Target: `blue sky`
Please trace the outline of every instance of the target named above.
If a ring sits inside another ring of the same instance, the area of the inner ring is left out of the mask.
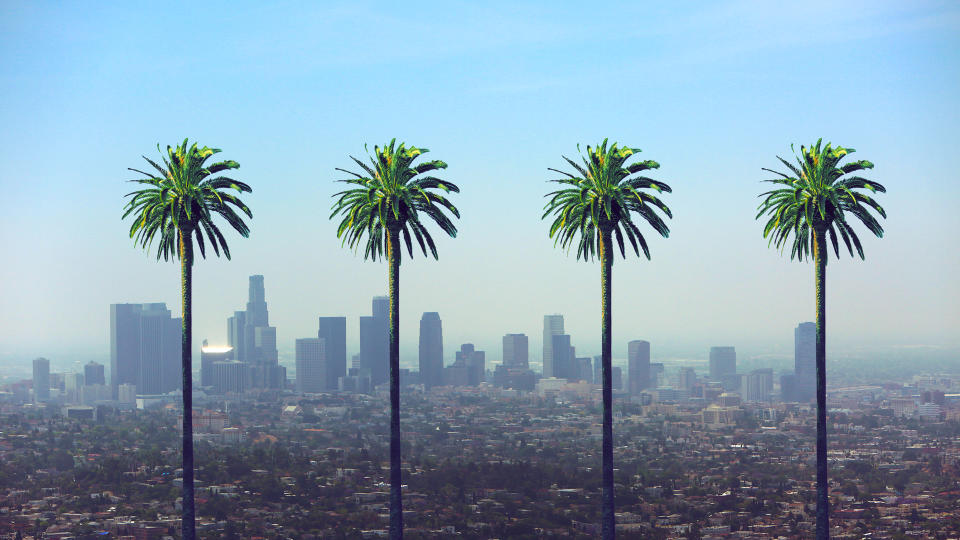
[[[195,338],[225,341],[225,318],[245,303],[247,275],[265,274],[268,302],[282,348],[316,332],[316,315],[347,315],[349,348],[355,351],[356,317],[369,312],[370,297],[386,291],[386,269],[341,248],[328,214],[338,168],[371,145],[397,138],[428,149],[450,165],[444,176],[460,185],[460,236],[440,241],[441,261],[406,260],[402,280],[402,351],[414,359],[420,313],[440,311],[448,354],[470,340],[499,360],[499,336],[516,331],[531,335],[531,355],[538,358],[543,314],[562,312],[579,353],[599,351],[599,268],[553,248],[540,214],[551,166],[606,137],[641,149],[663,166],[656,176],[675,188],[665,199],[675,213],[670,239],[650,238],[654,259],[618,261],[614,268],[614,355],[624,356],[629,339],[649,339],[657,354],[705,355],[709,344],[731,344],[758,354],[792,351],[792,327],[813,317],[813,268],[768,249],[754,215],[765,172],[797,145],[823,137],[877,164],[870,177],[888,186],[886,237],[865,240],[866,263],[844,257],[828,266],[829,343],[841,347],[960,344],[960,259],[956,149],[960,140],[960,4],[878,2],[774,4],[758,2],[581,5],[549,3],[441,3],[406,6],[368,3],[242,3],[169,4],[5,2],[0,9],[0,243],[6,252],[0,270],[0,355],[25,358],[81,350],[108,354],[108,303],[165,301],[178,312],[178,271],[135,249],[120,218],[131,167],[188,136],[241,163],[237,177],[253,185],[251,238],[231,237],[233,261],[201,260],[195,272]]]

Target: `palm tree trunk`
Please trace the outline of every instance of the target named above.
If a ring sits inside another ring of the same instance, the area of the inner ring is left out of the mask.
[[[817,382],[816,395],[817,407],[816,430],[817,490],[817,517],[816,536],[817,540],[827,540],[829,536],[829,518],[826,413],[825,333],[826,327],[825,304],[825,284],[827,257],[826,231],[822,230],[814,233],[815,246],[816,314],[816,372]]]
[[[180,248],[182,291],[182,390],[183,398],[182,443],[182,481],[182,540],[195,540],[194,474],[194,464],[192,418],[192,275],[193,250],[191,233],[180,231]]]
[[[401,453],[400,422],[399,347],[399,275],[400,257],[399,230],[388,230],[387,253],[389,268],[390,350],[389,354],[390,384],[390,481],[391,485],[390,504],[390,540],[402,540],[403,536]]]
[[[611,330],[612,263],[612,246],[611,231],[601,231],[600,257],[601,269],[602,341],[601,345],[602,365],[602,398],[603,402],[602,417],[602,539],[613,540],[615,536],[615,518],[613,466],[612,403]]]

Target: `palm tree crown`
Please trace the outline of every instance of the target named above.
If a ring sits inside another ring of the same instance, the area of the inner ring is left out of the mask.
[[[156,170],[157,174],[131,168],[135,172],[142,174],[145,178],[130,180],[148,187],[130,193],[123,217],[136,213],[136,218],[130,228],[130,237],[136,237],[136,242],[146,249],[156,237],[160,239],[156,258],[180,258],[180,235],[185,234],[188,241],[195,231],[200,254],[205,258],[204,233],[218,257],[222,248],[225,258],[230,259],[229,248],[224,237],[212,219],[214,214],[221,215],[238,233],[247,238],[250,229],[236,211],[237,208],[252,219],[252,212],[237,196],[221,190],[232,189],[242,193],[252,191],[248,184],[223,176],[212,176],[223,171],[238,168],[238,162],[228,160],[206,165],[207,160],[221,149],[198,148],[196,142],[188,148],[186,138],[181,145],[176,147],[167,146],[166,157],[161,153],[163,164],[158,163],[144,156],[145,160]]]
[[[614,143],[608,147],[606,138],[598,147],[587,146],[587,156],[582,158],[582,165],[564,156],[565,160],[574,168],[575,173],[550,168],[566,177],[551,181],[563,184],[563,188],[547,194],[548,199],[543,217],[553,214],[555,218],[550,229],[550,236],[564,248],[569,248],[578,237],[577,258],[587,261],[600,251],[601,233],[611,230],[616,239],[622,256],[626,257],[624,235],[638,256],[641,248],[646,258],[650,258],[649,248],[643,235],[631,217],[631,213],[636,212],[664,237],[669,236],[669,229],[661,217],[653,210],[655,206],[668,217],[673,217],[669,208],[653,194],[641,190],[652,189],[658,192],[671,192],[671,188],[665,183],[637,174],[660,167],[656,161],[648,160],[625,165],[629,157],[640,152],[637,148],[620,147]]]
[[[770,242],[782,250],[787,244],[791,244],[791,257],[801,261],[815,256],[815,234],[826,232],[839,258],[839,237],[843,241],[852,257],[855,250],[862,260],[864,255],[860,240],[847,218],[847,214],[857,217],[875,236],[882,237],[883,229],[877,219],[869,212],[868,206],[885,219],[886,213],[874,199],[858,190],[873,192],[886,192],[882,185],[859,176],[849,174],[873,168],[873,163],[865,160],[853,161],[839,166],[841,159],[856,151],[850,148],[834,147],[829,143],[822,147],[822,138],[812,147],[801,146],[801,155],[797,156],[795,165],[778,156],[779,160],[789,169],[789,173],[763,168],[779,177],[765,181],[782,186],[759,195],[765,197],[759,208],[757,219],[765,214],[769,216],[763,234]]]
[[[449,193],[461,191],[455,184],[432,176],[420,176],[425,173],[446,168],[447,163],[437,160],[429,161],[413,166],[413,160],[429,151],[425,148],[407,147],[402,143],[396,147],[394,138],[384,147],[375,146],[369,164],[350,156],[362,169],[361,173],[337,168],[353,177],[339,181],[356,186],[334,195],[337,199],[332,208],[331,218],[339,214],[342,218],[337,231],[338,238],[342,238],[344,244],[356,249],[365,240],[364,257],[373,260],[384,257],[385,236],[393,230],[401,234],[411,258],[413,254],[412,238],[416,239],[424,255],[429,251],[434,258],[438,258],[436,244],[421,220],[422,215],[428,216],[445,232],[453,238],[457,233],[456,226],[444,212],[443,208],[459,219],[460,215],[456,207],[436,190]]]

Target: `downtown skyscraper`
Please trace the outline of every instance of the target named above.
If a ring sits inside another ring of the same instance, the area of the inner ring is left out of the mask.
[[[816,389],[816,324],[812,322],[802,322],[794,330],[795,344],[795,354],[794,387],[796,402],[807,402],[815,399]]]
[[[420,321],[419,348],[419,367],[420,381],[426,389],[443,385],[443,353],[442,322],[437,312],[424,312]]]
[[[326,370],[325,375],[326,390],[337,390],[339,378],[347,376],[346,343],[346,317],[325,317],[321,316],[318,320],[318,338],[324,340],[324,349]]]
[[[233,348],[233,358],[245,365],[243,370],[247,375],[250,387],[260,389],[283,389],[286,384],[286,369],[278,364],[276,328],[269,325],[269,314],[265,298],[264,277],[260,275],[253,275],[249,277],[248,298],[245,311],[237,311],[228,320],[228,345]]]
[[[50,375],[49,360],[41,357],[33,360],[32,365],[32,383],[34,394],[34,402],[47,402],[50,398]]]
[[[528,337],[524,334],[506,334],[502,339],[502,362],[505,367],[511,369],[520,369],[525,370],[529,369],[529,342]]]
[[[359,321],[360,339],[360,369],[367,369],[373,386],[385,383],[389,380],[389,298],[385,296],[377,296],[372,299],[372,316],[361,316]]]
[[[554,363],[553,336],[564,334],[564,320],[562,315],[558,314],[544,316],[543,335],[543,353],[542,357],[543,373],[543,377],[558,377]]]
[[[651,387],[650,380],[650,342],[643,340],[635,340],[628,343],[628,392],[632,395],[639,395],[641,391]]]
[[[172,317],[164,302],[142,304],[114,304],[110,305],[111,341],[111,389],[114,397],[118,397],[118,388],[122,383],[136,386],[136,393],[143,395],[168,393],[182,387],[182,350],[181,345],[182,319]]]
[[[296,382],[296,390],[300,393],[319,393],[327,390],[327,370],[325,348],[325,339],[317,338],[305,338],[295,340]]]

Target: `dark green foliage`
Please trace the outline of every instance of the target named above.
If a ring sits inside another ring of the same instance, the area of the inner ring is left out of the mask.
[[[641,249],[648,260],[651,256],[647,243],[631,214],[636,213],[657,232],[667,238],[670,230],[654,208],[671,218],[671,210],[654,195],[644,190],[670,193],[671,189],[667,184],[639,174],[643,172],[659,168],[659,163],[649,160],[625,164],[631,156],[640,152],[637,148],[619,147],[614,143],[608,147],[606,138],[597,148],[587,146],[586,156],[581,158],[582,165],[568,158],[563,158],[575,169],[573,173],[551,168],[549,170],[562,174],[566,177],[552,181],[565,186],[547,195],[549,199],[542,217],[554,216],[549,236],[565,249],[576,243],[578,259],[589,260],[600,252],[601,232],[605,229],[611,231],[615,238],[622,256],[626,257],[624,236],[638,256]]]
[[[342,216],[337,232],[343,243],[355,249],[364,243],[364,257],[373,260],[384,257],[389,230],[399,231],[407,247],[409,256],[413,255],[412,239],[415,238],[425,256],[428,250],[434,258],[438,258],[435,242],[421,220],[424,215],[430,218],[448,235],[455,238],[457,229],[444,210],[459,218],[459,212],[453,204],[440,193],[459,192],[459,188],[453,183],[431,176],[421,176],[425,173],[447,168],[447,163],[438,160],[423,162],[414,166],[412,161],[429,150],[423,148],[407,147],[402,142],[397,148],[394,138],[387,146],[374,146],[374,155],[369,157],[369,165],[354,157],[349,156],[363,171],[359,173],[339,168],[336,169],[354,176],[340,181],[356,186],[333,195],[337,198],[330,219],[338,215]]]
[[[231,160],[206,165],[207,159],[222,150],[197,147],[196,142],[188,148],[186,138],[179,147],[167,146],[166,157],[161,154],[162,165],[144,156],[145,160],[156,170],[158,175],[132,168],[128,169],[143,174],[145,178],[130,181],[149,186],[125,195],[129,198],[123,217],[134,214],[136,218],[130,226],[130,235],[141,247],[148,248],[155,238],[159,237],[157,257],[166,260],[180,257],[179,237],[181,233],[188,236],[195,231],[197,244],[201,254],[205,258],[204,233],[218,257],[222,248],[225,257],[230,258],[229,247],[213,219],[214,214],[221,215],[238,233],[247,238],[250,229],[236,212],[235,207],[251,218],[252,212],[237,196],[222,190],[231,189],[241,193],[253,191],[248,185],[225,176],[211,176],[226,170],[239,168],[239,164]]]
[[[796,156],[796,166],[779,156],[779,160],[789,169],[787,173],[763,168],[779,177],[765,181],[781,186],[760,195],[765,198],[758,209],[757,219],[766,214],[768,219],[764,228],[764,237],[781,249],[791,245],[791,257],[801,261],[815,256],[814,233],[821,230],[827,233],[837,256],[839,256],[839,239],[842,239],[851,256],[856,251],[862,260],[864,255],[860,240],[847,218],[850,214],[855,217],[877,236],[882,238],[883,228],[869,209],[886,218],[885,210],[869,195],[865,194],[863,190],[873,193],[887,191],[881,184],[850,174],[873,168],[873,163],[865,160],[855,161],[840,165],[839,161],[856,150],[848,148],[832,147],[829,142],[823,148],[821,139],[809,148],[801,145],[801,155]]]

